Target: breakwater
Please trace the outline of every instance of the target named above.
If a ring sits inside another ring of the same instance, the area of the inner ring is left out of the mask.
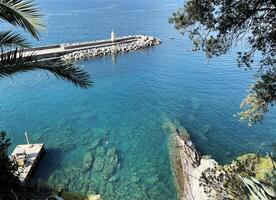
[[[126,52],[139,50],[153,46],[162,44],[160,43],[162,42],[158,39],[150,36],[144,36],[141,35],[137,36],[132,36],[120,38],[117,39],[113,42],[109,40],[107,41],[101,41],[80,43],[67,45],[63,48],[67,49],[78,48],[82,48],[82,50],[75,51],[67,54],[62,57],[62,59],[67,60],[78,60],[83,59],[100,57],[108,55],[114,55],[120,53],[124,53]],[[93,44],[92,46],[90,45]]]
[[[109,55],[144,49],[153,46],[161,44],[161,41],[155,37],[142,35],[131,36],[119,37],[111,39],[93,41],[74,43],[70,43],[51,45],[26,49],[24,49],[24,55],[31,55],[35,56],[40,60],[60,59],[67,60],[77,60],[90,58],[101,57],[107,55]]]

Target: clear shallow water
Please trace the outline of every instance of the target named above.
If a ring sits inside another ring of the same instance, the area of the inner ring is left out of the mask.
[[[171,25],[167,23],[170,13],[182,5],[182,1],[123,1],[69,1],[61,0],[56,1],[39,2],[48,22],[47,33],[43,34],[42,44],[84,41],[109,37],[112,28],[118,35],[145,34],[159,37],[163,42],[161,46],[147,50],[82,62],[78,63],[91,73],[95,86],[87,90],[82,90],[42,72],[27,73],[0,80],[0,109],[2,114],[0,120],[1,129],[8,131],[14,145],[25,142],[23,133],[27,129],[33,142],[42,142],[46,144],[47,152],[35,176],[38,180],[46,180],[53,184],[60,185],[59,176],[71,183],[66,183],[70,189],[83,192],[99,192],[107,199],[176,199],[171,173],[167,149],[167,139],[161,127],[166,118],[180,121],[190,132],[198,148],[205,154],[210,154],[223,164],[243,152],[255,151],[264,141],[270,146],[276,139],[276,119],[272,112],[268,114],[263,124],[249,129],[246,124],[242,124],[232,115],[239,111],[239,103],[246,94],[248,84],[252,75],[236,68],[235,51],[219,59],[207,60],[202,54],[187,51],[190,47],[187,39],[181,38]],[[117,149],[110,157],[118,157],[118,164],[113,171],[115,176],[114,181],[107,181],[100,173],[80,172],[89,147],[98,139],[102,139],[102,143],[93,152],[97,162],[111,169],[113,165],[104,160],[107,155],[106,150]],[[72,173],[72,177],[65,177],[66,172]],[[170,40],[169,36],[174,36],[175,40]]]

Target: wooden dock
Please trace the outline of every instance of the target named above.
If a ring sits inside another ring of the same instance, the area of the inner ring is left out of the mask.
[[[29,178],[33,170],[37,164],[42,155],[44,151],[44,144],[23,144],[25,145],[20,145],[16,146],[16,147],[11,155],[11,158],[17,162],[18,166],[18,170],[15,175],[19,175],[19,179],[23,184]]]

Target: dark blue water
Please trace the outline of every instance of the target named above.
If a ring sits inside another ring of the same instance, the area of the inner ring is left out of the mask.
[[[244,152],[256,151],[261,144],[271,145],[276,140],[276,119],[272,112],[267,115],[263,124],[250,128],[245,123],[241,123],[233,115],[239,111],[240,101],[245,97],[249,83],[252,82],[252,74],[237,68],[235,60],[235,50],[220,58],[207,60],[202,53],[188,51],[191,47],[188,39],[181,37],[168,22],[168,18],[172,12],[182,5],[182,1],[176,0],[152,1],[109,0],[105,1],[99,0],[57,0],[53,1],[40,1],[39,5],[43,9],[48,26],[42,36],[43,40],[34,44],[49,44],[109,38],[112,28],[118,35],[145,34],[158,37],[164,42],[161,46],[141,51],[77,63],[91,73],[95,86],[87,90],[82,90],[60,80],[42,71],[21,74],[0,80],[0,106],[1,114],[0,123],[1,129],[8,131],[14,145],[24,142],[24,131],[28,130],[32,142],[45,142],[47,152],[35,176],[38,180],[47,181],[53,185],[84,193],[99,193],[106,199],[159,199],[170,200],[176,198],[168,156],[167,137],[160,126],[168,119],[177,120],[189,130],[198,148],[205,154],[209,154],[223,164]],[[102,141],[92,152],[98,166],[105,166],[101,169],[85,172],[81,170],[89,148],[98,138]],[[111,158],[117,160],[116,164],[108,162]],[[109,179],[103,176],[104,169]],[[175,40],[169,40],[172,35]]]

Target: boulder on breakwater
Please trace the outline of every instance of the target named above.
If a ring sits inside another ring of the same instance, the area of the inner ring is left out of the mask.
[[[150,36],[136,36],[136,39],[134,39],[130,41],[123,41],[119,43],[114,43],[114,45],[111,44],[107,46],[95,47],[91,47],[91,49],[87,49],[79,51],[77,51],[67,54],[62,57],[63,60],[76,60],[101,57],[108,55],[114,55],[119,53],[123,53],[131,51],[139,50],[151,47],[151,46],[160,45],[161,41],[157,38]],[[77,44],[81,44],[83,43],[79,43]]]

